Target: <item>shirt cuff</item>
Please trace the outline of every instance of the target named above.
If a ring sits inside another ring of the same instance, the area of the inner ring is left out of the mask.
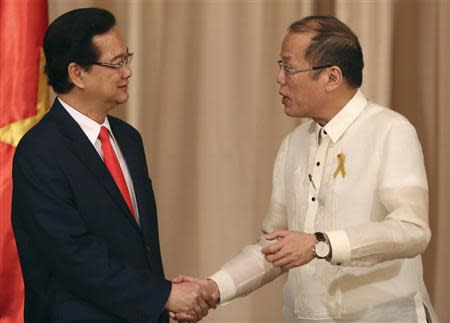
[[[232,278],[229,273],[224,270],[219,270],[219,271],[215,273],[208,278],[209,279],[213,280],[217,285],[220,293],[220,304],[222,305],[230,301],[235,297],[236,293],[236,287]]]
[[[345,231],[341,230],[337,230],[339,231],[335,231],[325,232],[328,238],[332,249],[332,257],[330,263],[334,265],[340,265],[345,264],[350,262],[351,258],[351,247],[349,239]]]

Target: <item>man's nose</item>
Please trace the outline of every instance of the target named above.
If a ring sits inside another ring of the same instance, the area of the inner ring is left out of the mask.
[[[287,80],[286,75],[283,69],[282,70],[281,67],[276,76],[276,80],[278,84],[282,85],[286,85],[287,84]]]
[[[132,75],[132,71],[131,67],[127,64],[125,64],[122,71],[123,77],[128,78],[130,78]]]

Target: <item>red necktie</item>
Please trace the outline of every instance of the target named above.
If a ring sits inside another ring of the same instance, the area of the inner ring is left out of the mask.
[[[99,136],[99,140],[101,141],[103,153],[104,162],[107,168],[112,176],[124,199],[131,212],[136,220],[136,216],[133,207],[129,191],[121,168],[117,157],[111,144],[110,139],[109,131],[106,127],[102,126],[100,130]]]

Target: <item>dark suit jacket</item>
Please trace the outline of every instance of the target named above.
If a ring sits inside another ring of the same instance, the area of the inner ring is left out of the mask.
[[[23,137],[17,148],[13,165],[13,194],[12,221],[25,283],[25,322],[41,323],[75,321],[84,322],[105,321],[146,322],[169,321],[164,307],[171,290],[171,283],[164,278],[159,242],[155,200],[151,182],[148,173],[142,140],[138,132],[125,122],[109,116],[110,125],[128,166],[134,185],[140,218],[141,228],[134,220],[114,181],[94,147],[79,126],[56,99],[49,113]]]

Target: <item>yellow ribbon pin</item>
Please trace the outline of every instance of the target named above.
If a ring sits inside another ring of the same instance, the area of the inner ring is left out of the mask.
[[[339,163],[338,166],[333,175],[334,179],[341,171],[342,177],[345,177],[346,173],[344,166],[345,155],[343,153],[339,153],[337,156],[338,162]]]

